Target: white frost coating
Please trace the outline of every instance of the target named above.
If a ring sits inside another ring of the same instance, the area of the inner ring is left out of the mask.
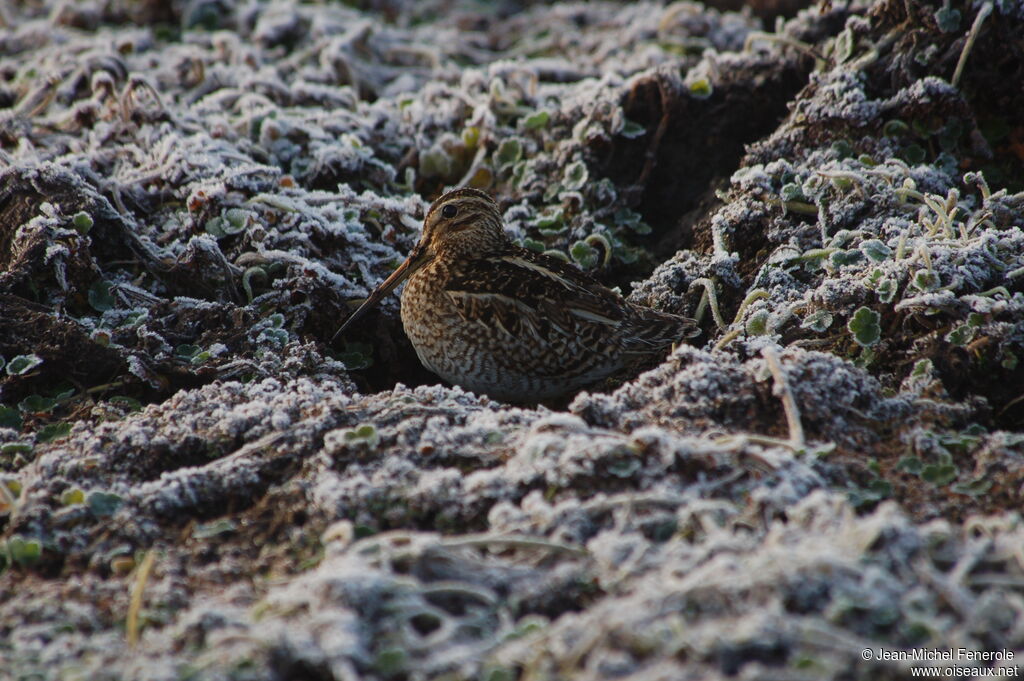
[[[40,539],[43,565],[7,568],[16,597],[0,603],[0,621],[17,622],[4,653],[21,675],[178,679],[197,673],[216,679],[302,675],[358,681],[373,678],[703,678],[908,676],[857,662],[861,643],[912,646],[925,622],[929,646],[982,648],[995,636],[1017,650],[1024,647],[1020,552],[1024,531],[1012,513],[924,523],[919,519],[996,507],[1020,488],[1020,434],[997,430],[978,377],[1020,359],[1020,331],[1021,201],[992,185],[988,199],[946,159],[911,165],[900,159],[907,139],[876,134],[889,119],[958,111],[960,94],[932,78],[893,92],[846,67],[816,73],[776,133],[750,144],[720,207],[693,225],[693,243],[632,288],[632,301],[691,315],[701,292],[688,290],[695,279],[714,279],[728,324],[744,295],[762,289],[722,350],[706,317],[698,347],[681,346],[658,366],[614,389],[598,385],[563,408],[513,408],[456,388],[428,385],[363,395],[315,335],[328,319],[385,277],[417,241],[428,193],[459,180],[477,156],[493,171],[497,144],[515,136],[523,148],[522,182],[496,178],[512,236],[536,239],[540,209],[571,206],[565,231],[544,237],[544,246],[563,250],[596,230],[635,246],[617,224],[619,207],[651,204],[661,164],[639,203],[602,175],[606,151],[621,148],[628,110],[650,113],[628,149],[642,155],[652,142],[658,102],[630,101],[633,87],[660,73],[672,88],[707,77],[795,68],[794,47],[765,42],[739,52],[756,19],[687,3],[536,5],[503,20],[474,9],[432,16],[432,4],[399,5],[394,22],[335,4],[227,3],[216,31],[190,29],[191,14],[218,3],[180,3],[181,42],[108,23],[116,2],[11,7],[0,46],[16,76],[7,85],[18,108],[52,74],[55,94],[34,117],[4,119],[4,131],[25,140],[3,152],[33,180],[70,183],[98,223],[86,238],[66,230],[69,207],[55,198],[15,234],[17,246],[47,241],[48,257],[67,260],[69,290],[79,254],[117,285],[115,309],[83,318],[82,329],[106,332],[132,373],[150,383],[158,401],[133,414],[109,386],[65,407],[77,420],[68,438],[21,453],[0,451],[4,480],[22,484],[16,515],[0,509],[5,538]],[[809,441],[808,451],[793,451],[758,349],[775,342]],[[875,30],[859,0],[824,15],[808,9],[782,31],[824,50],[842,15],[860,33]],[[136,562],[149,549],[156,558],[143,594],[142,638],[128,651],[122,626]],[[845,325],[861,306],[882,312],[884,330],[873,359],[852,342]],[[934,465],[946,453],[957,478],[939,486],[898,467],[903,457]],[[590,185],[578,194],[555,187],[578,159],[587,163]],[[126,502],[114,517],[96,515],[107,496],[76,504],[75,492],[117,494]],[[196,366],[174,353],[181,344],[212,355]],[[819,310],[834,318],[823,332],[800,326]],[[958,359],[955,383],[940,361],[918,364],[923,357]],[[159,91],[123,90],[143,73]],[[161,397],[166,379],[198,386]],[[681,125],[662,144],[700,135]],[[530,131],[524,120],[539,110],[549,117]],[[747,321],[768,312],[765,335]],[[330,526],[344,536],[321,551]],[[30,439],[4,429],[4,445]],[[374,366],[370,383],[396,368]],[[373,435],[345,438],[366,424]],[[988,432],[964,430],[981,418]],[[935,202],[957,209],[940,217]]]

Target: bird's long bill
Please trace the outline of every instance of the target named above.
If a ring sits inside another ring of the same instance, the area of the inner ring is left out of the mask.
[[[411,252],[407,258],[392,274],[373,290],[370,295],[341,326],[332,338],[332,342],[365,313],[376,305],[399,284],[422,266],[428,260],[427,251],[418,245]]]

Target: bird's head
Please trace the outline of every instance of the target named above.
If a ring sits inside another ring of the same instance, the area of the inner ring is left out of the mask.
[[[461,188],[446,193],[433,202],[426,215],[420,239],[404,262],[384,281],[371,294],[338,330],[336,337],[402,282],[437,256],[459,257],[467,254],[484,255],[502,250],[511,243],[504,231],[502,218],[497,205],[489,195],[482,191],[471,188]]]
[[[509,240],[504,231],[502,218],[497,205],[489,195],[482,191],[470,188],[463,188],[451,191],[443,195],[432,204],[425,217],[422,235],[413,253],[420,251],[429,258],[442,254],[456,255],[467,254],[481,255],[500,250],[508,246]]]

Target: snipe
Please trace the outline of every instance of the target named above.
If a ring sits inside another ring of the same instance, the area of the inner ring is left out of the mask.
[[[421,238],[403,263],[362,304],[338,330],[339,335],[404,280],[409,279],[401,297],[401,320],[421,362],[439,377],[472,391],[510,402],[536,402],[560,396],[608,376],[640,356],[655,353],[699,332],[693,320],[632,304],[574,266],[516,246],[505,233],[497,204],[484,192],[464,187],[444,194],[432,204],[425,219]]]

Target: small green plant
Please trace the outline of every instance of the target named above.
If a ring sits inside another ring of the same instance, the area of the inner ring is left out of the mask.
[[[692,96],[698,99],[708,99],[713,93],[713,86],[709,79],[705,78],[698,78],[689,85],[688,90]]]
[[[622,207],[615,211],[613,218],[615,224],[624,227],[637,234],[644,235],[651,233],[652,229],[642,218],[640,214],[628,208]]]
[[[981,497],[988,493],[992,486],[992,480],[985,478],[978,478],[964,482],[959,482],[951,486],[951,490],[957,493],[976,498]]]
[[[837,35],[834,42],[834,55],[837,63],[842,64],[851,58],[854,52],[855,43],[853,33],[848,27]]]
[[[519,676],[516,672],[504,666],[496,665],[488,665],[483,668],[480,677],[481,681],[514,681]]]
[[[866,485],[858,487],[851,487],[847,489],[847,495],[850,500],[851,504],[855,508],[859,508],[875,504],[891,496],[892,494],[892,485],[887,481],[878,477],[873,477]]]
[[[93,219],[86,211],[80,211],[71,218],[73,228],[81,234],[84,235],[90,231],[94,223]]]
[[[564,210],[558,206],[550,206],[540,211],[533,223],[538,229],[543,236],[551,236],[563,233],[568,229],[565,223]]]
[[[572,260],[584,270],[593,268],[597,263],[599,259],[599,254],[596,248],[595,248],[584,240],[580,240],[573,243],[569,250]]]
[[[35,394],[30,395],[23,399],[18,405],[19,410],[26,414],[39,414],[50,413],[55,407],[71,398],[75,392],[74,388],[67,388],[54,391],[52,395],[46,396]]]
[[[863,306],[856,310],[848,323],[847,327],[857,344],[863,347],[868,348],[878,343],[881,336],[880,322],[881,316],[878,312]]]
[[[910,133],[910,127],[903,121],[899,119],[891,119],[884,124],[882,130],[884,136],[889,137],[897,137],[904,136]]]
[[[961,347],[967,345],[973,338],[977,329],[969,324],[961,324],[952,329],[945,337],[948,342],[955,346]]]
[[[939,276],[933,271],[928,269],[924,269],[916,272],[912,278],[911,283],[915,288],[922,292],[927,292],[937,289],[940,284]]]
[[[15,408],[4,406],[0,406],[0,427],[20,430],[23,424],[22,416],[19,410]]]
[[[934,15],[936,23],[940,30],[946,33],[951,33],[959,30],[961,21],[961,11],[950,7],[947,3],[936,11]]]
[[[583,188],[587,181],[589,176],[588,170],[585,164],[581,161],[576,161],[565,168],[563,179],[564,188],[570,191],[577,191]]]
[[[245,232],[249,225],[255,221],[255,213],[249,210],[241,208],[230,208],[222,211],[220,215],[212,218],[206,222],[204,228],[207,233],[218,239],[239,234]]]
[[[133,413],[136,412],[141,411],[143,405],[137,399],[122,395],[118,395],[110,398],[109,402],[114,405]]]
[[[39,443],[46,443],[67,437],[70,434],[72,427],[70,423],[61,422],[48,424],[40,428],[36,433],[36,441]]]
[[[752,312],[746,321],[745,328],[747,334],[754,336],[764,335],[768,333],[768,326],[769,314],[768,310],[763,309]]]
[[[19,535],[15,534],[8,539],[4,548],[9,564],[16,564],[22,566],[32,566],[40,560],[42,553],[42,545],[40,541],[36,539],[27,539]]]
[[[284,346],[289,341],[289,334],[287,329],[283,328],[286,320],[283,314],[275,313],[270,315],[264,320],[262,328],[257,338],[257,342],[268,342],[280,346]]]
[[[233,533],[237,528],[236,523],[228,518],[220,518],[207,523],[203,523],[197,524],[192,533],[193,537],[197,539],[208,539],[222,535]]]
[[[124,499],[120,496],[114,493],[99,491],[92,491],[86,497],[85,502],[92,514],[98,517],[107,517],[113,515],[124,503]]]
[[[522,144],[518,138],[512,137],[504,140],[500,143],[494,155],[494,161],[500,171],[510,167],[521,159],[523,154]]]
[[[881,302],[886,303],[891,303],[895,298],[897,291],[897,283],[891,279],[886,278],[878,281],[876,288],[876,292]]]
[[[550,119],[550,113],[544,110],[540,110],[527,115],[523,120],[523,127],[527,130],[538,130],[546,127]]]
[[[626,119],[623,124],[622,129],[618,132],[619,135],[628,139],[634,139],[642,136],[646,134],[646,129],[640,124],[630,120]]]
[[[200,353],[202,349],[199,346],[191,344],[182,344],[175,347],[174,353],[177,358],[185,360],[190,360]]]
[[[945,486],[957,479],[958,471],[957,467],[953,464],[951,455],[947,452],[940,452],[937,462],[923,465],[919,474],[922,480],[937,486]]]
[[[342,351],[337,354],[337,359],[342,362],[347,370],[359,370],[369,368],[373,363],[373,355],[372,346],[368,344],[356,342],[346,342]]]
[[[43,359],[33,354],[15,356],[6,366],[6,371],[9,376],[17,376],[24,375],[43,363]]]
[[[814,312],[806,317],[801,323],[801,328],[806,328],[821,333],[828,329],[832,324],[834,319],[832,314],[827,310],[822,309]]]
[[[104,312],[113,308],[116,302],[111,291],[113,285],[112,282],[102,280],[93,284],[88,291],[88,300],[91,306],[98,312]]]
[[[343,435],[344,443],[374,449],[379,443],[379,434],[375,427],[371,424],[361,424],[355,428],[344,430]]]
[[[860,245],[860,250],[871,260],[875,262],[881,262],[886,260],[892,256],[892,250],[880,240],[874,239],[863,241]]]
[[[837,250],[831,254],[829,261],[833,268],[837,269],[846,266],[853,266],[859,264],[864,257],[861,251],[857,249],[852,249],[848,250]]]

